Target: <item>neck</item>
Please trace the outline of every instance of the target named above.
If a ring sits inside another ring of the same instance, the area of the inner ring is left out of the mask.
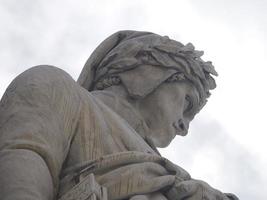
[[[132,128],[145,139],[148,132],[148,129],[144,119],[143,118],[140,114],[137,108],[135,108],[133,100],[129,101],[127,92],[120,86],[112,86],[112,87],[105,90],[92,91],[91,94],[99,99],[106,105],[124,119],[125,119]]]

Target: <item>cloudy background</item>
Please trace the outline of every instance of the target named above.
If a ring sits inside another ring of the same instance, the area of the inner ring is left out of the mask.
[[[213,186],[223,191],[236,193],[243,200],[267,200],[267,164],[266,129],[267,97],[266,93],[267,79],[267,11],[267,0],[156,0],[32,0],[0,0],[0,98],[9,83],[20,73],[34,65],[49,64],[62,68],[76,79],[89,55],[100,42],[115,31],[126,29],[149,31],[168,36],[184,43],[192,42],[200,50],[205,50],[204,60],[212,60],[220,75],[217,80],[218,87],[214,92],[207,105],[191,125],[189,136],[176,138],[168,148],[160,150],[163,155],[184,168],[195,178],[204,180]]]

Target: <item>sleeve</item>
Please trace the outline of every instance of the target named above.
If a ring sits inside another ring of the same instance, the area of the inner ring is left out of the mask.
[[[64,161],[68,153],[71,140],[74,135],[80,108],[79,104],[78,85],[67,73],[57,68],[50,66],[38,66],[26,71],[17,77],[10,85],[3,96],[0,103],[0,192],[2,200],[20,200],[24,199],[31,200],[51,200],[55,198],[57,192],[60,172]]]

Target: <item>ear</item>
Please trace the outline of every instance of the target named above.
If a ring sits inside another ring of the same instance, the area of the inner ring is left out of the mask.
[[[122,83],[126,88],[130,96],[134,98],[142,98],[144,97],[153,91],[162,83],[166,80],[172,75],[177,72],[176,70],[169,68],[160,67],[148,65],[140,65],[140,66],[132,70],[127,71],[120,74],[118,74],[122,82]]]

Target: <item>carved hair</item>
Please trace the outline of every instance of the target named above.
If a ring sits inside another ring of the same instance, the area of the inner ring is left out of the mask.
[[[98,82],[97,83],[95,87],[98,90],[102,90],[109,87],[113,85],[119,85],[121,82],[120,78],[117,76],[110,76],[106,77],[100,81]]]
[[[132,70],[138,66],[146,64],[154,66],[171,68],[175,69],[180,73],[172,75],[167,81],[170,82],[178,81],[182,79],[189,80],[197,89],[200,95],[200,106],[202,107],[206,104],[206,100],[210,95],[209,90],[214,89],[216,85],[215,81],[211,75],[218,76],[211,62],[206,62],[199,58],[203,55],[203,51],[196,51],[191,43],[184,45],[178,42],[171,40],[165,36],[164,39],[166,41],[159,45],[152,46],[138,43],[134,43],[130,45],[122,51],[118,52],[118,51],[111,52],[100,64],[98,68],[98,79],[94,89],[104,89],[112,85],[117,85],[121,82],[119,77],[114,74],[122,73],[125,71]],[[101,76],[101,69],[105,69],[106,73]]]
[[[97,89],[104,89],[112,85],[120,84],[122,82],[129,87],[132,83],[133,79],[127,79],[127,83],[122,81],[122,76],[131,71],[135,71],[142,66],[150,66],[160,68],[170,71],[163,76],[161,80],[146,80],[150,85],[147,91],[143,91],[139,94],[146,95],[152,91],[160,84],[166,81],[176,81],[180,78],[173,74],[177,73],[181,74],[197,88],[200,98],[200,107],[204,106],[208,97],[210,96],[209,90],[213,89],[217,86],[212,76],[213,75],[218,76],[211,62],[206,62],[201,59],[204,51],[197,51],[191,43],[184,45],[182,43],[172,40],[165,36],[163,37],[154,33],[133,31],[121,31],[114,34],[104,41],[94,52],[87,62],[79,78],[78,82],[90,91]],[[149,69],[147,73],[144,77],[149,77]],[[144,73],[140,69],[138,73]],[[159,70],[155,73],[161,73]],[[135,87],[141,89],[142,91],[142,87]],[[165,76],[169,73],[168,77]]]

